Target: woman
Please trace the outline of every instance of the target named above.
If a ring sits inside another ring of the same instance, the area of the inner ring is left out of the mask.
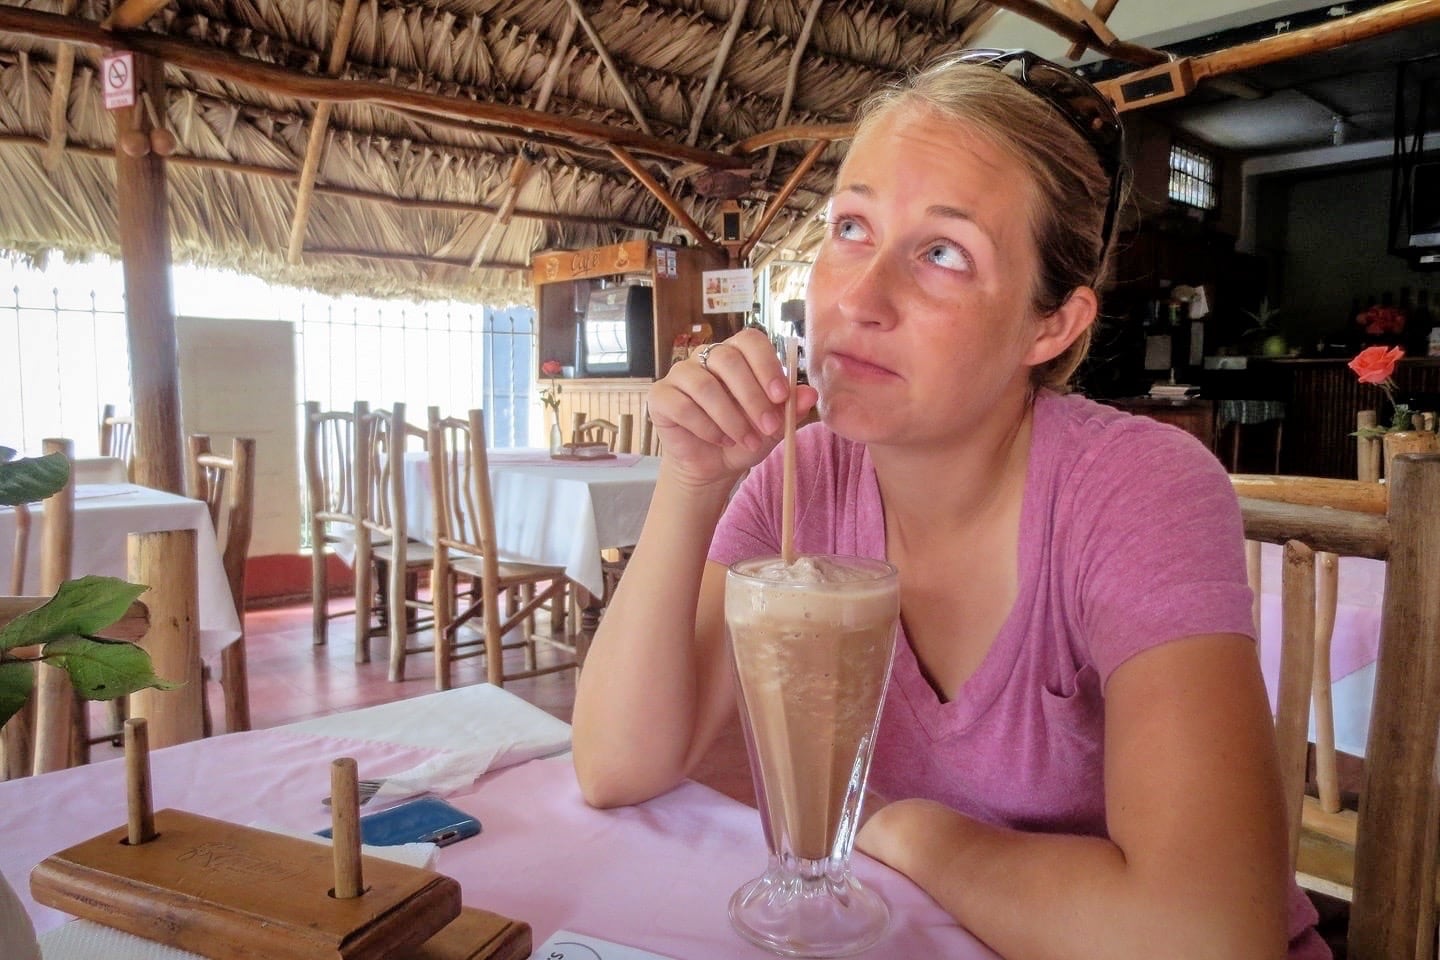
[[[810,386],[797,387],[801,415],[818,403],[822,421],[799,434],[795,538],[799,551],[883,556],[900,570],[902,631],[872,767],[871,788],[885,802],[862,827],[857,846],[912,878],[971,931],[1007,957],[1270,957],[1328,957],[1312,926],[1316,915],[1288,873],[1280,789],[1269,711],[1254,649],[1239,513],[1223,468],[1188,434],[1062,393],[1089,342],[1122,178],[1119,123],[1100,95],[1063,69],[1024,52],[974,51],[953,56],[867,104],[837,181],[806,301]],[[780,439],[787,382],[766,337],[749,330],[677,366],[651,390],[650,410],[666,451],[647,525],[590,651],[574,705],[574,759],[583,793],[596,806],[641,802],[686,777],[737,708],[723,632],[725,566],[743,557],[780,552]]]

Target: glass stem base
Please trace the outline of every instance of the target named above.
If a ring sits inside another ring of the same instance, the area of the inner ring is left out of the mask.
[[[766,874],[739,887],[729,902],[729,915],[735,928],[747,939],[761,947],[784,956],[825,958],[846,956],[865,950],[881,938],[889,922],[889,908],[875,892],[861,886],[850,872],[848,861],[822,860],[792,860],[787,863],[773,857]]]

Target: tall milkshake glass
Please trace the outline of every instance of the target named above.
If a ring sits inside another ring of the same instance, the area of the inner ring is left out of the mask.
[[[885,901],[852,877],[850,862],[881,707],[888,682],[899,608],[896,568],[883,561],[839,556],[803,556],[788,568],[778,556],[734,563],[727,575],[725,609],[750,763],[770,856],[767,872],[736,890],[728,910],[735,927],[750,941],[785,956],[843,957],[876,943],[889,921]]]

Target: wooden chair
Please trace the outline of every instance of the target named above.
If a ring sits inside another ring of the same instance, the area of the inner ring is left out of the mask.
[[[407,526],[404,460],[408,438],[417,437],[424,443],[428,440],[427,430],[407,423],[405,404],[396,402],[390,411],[377,410],[364,415],[365,422],[363,455],[368,462],[365,472],[368,482],[359,507],[362,525],[369,531],[363,556],[357,548],[355,568],[375,562],[382,587],[380,591],[383,630],[389,639],[389,680],[403,681],[406,655],[432,650],[430,645],[407,647],[407,637],[411,633],[430,624],[414,617],[414,610],[433,610],[433,605],[417,599],[418,574],[434,565],[431,547],[409,536]],[[369,623],[375,608],[376,595],[357,593],[357,618]]]
[[[115,404],[107,404],[103,406],[99,429],[99,444],[101,457],[117,457],[124,463],[127,477],[133,479],[134,436],[134,427],[133,418],[128,416],[117,416]]]
[[[639,442],[640,446],[638,452],[644,456],[660,456],[660,450],[659,439],[650,416],[647,401],[642,408]]]
[[[86,750],[85,738],[77,726],[80,704],[64,671],[47,663],[37,666],[35,690],[26,706],[0,729],[0,771],[6,779],[53,771],[83,761]],[[73,549],[74,485],[73,476],[64,487],[44,500],[44,522],[41,529],[39,598],[13,598],[35,600],[36,604],[53,595],[70,575]],[[12,594],[22,595],[28,546],[28,524],[20,522],[24,511],[17,511],[17,535]],[[45,439],[42,446],[44,455],[59,452],[73,459],[73,443],[67,439]]]
[[[621,430],[614,422],[604,419],[596,418],[584,421],[575,428],[572,439],[575,444],[604,443],[613,453],[617,448]]]
[[[1387,501],[1377,514],[1375,484],[1280,477],[1268,478],[1268,500],[1254,497],[1256,490],[1239,487],[1246,538],[1285,545],[1282,654],[1276,730],[1286,794],[1292,856],[1301,885],[1350,897],[1349,956],[1353,960],[1436,957],[1437,854],[1440,850],[1440,782],[1434,774],[1440,735],[1440,586],[1433,574],[1440,565],[1440,516],[1432,507],[1440,498],[1440,456],[1399,457]],[[1304,795],[1309,704],[1315,689],[1315,552],[1380,559],[1387,562],[1374,702],[1358,807],[1352,817],[1322,818]],[[1356,498],[1338,507],[1316,503],[1334,503],[1337,490],[1351,491]]]
[[[368,403],[357,401],[352,411],[322,411],[316,401],[305,402],[304,454],[307,490],[307,519],[312,559],[312,620],[313,644],[321,645],[327,642],[329,619],[349,615],[350,611],[328,612],[327,546],[349,541],[354,544],[357,555],[369,554],[369,530],[361,521],[361,491],[368,489],[368,459],[358,455],[366,446],[361,431],[367,428]],[[368,621],[357,614],[361,603],[357,598],[354,632],[356,663],[364,663],[370,660]],[[372,588],[370,564],[354,565],[355,597],[369,597]]]
[[[255,442],[253,438],[234,438],[228,458],[213,452],[209,435],[195,434],[188,437],[189,455],[186,462],[187,486],[190,497],[206,502],[222,553],[222,560],[241,629],[240,636],[220,649],[220,681],[224,699],[226,732],[251,730],[244,626],[246,562],[252,533],[255,495]],[[201,650],[209,674],[208,651]],[[208,736],[209,714],[207,709],[206,718]]]
[[[548,602],[551,608],[551,642],[564,647],[566,600],[569,583],[562,567],[500,561],[497,554],[483,412],[471,409],[468,419],[438,418],[430,425],[429,450],[433,499],[435,507],[432,588],[435,610],[436,689],[450,688],[452,661],[484,654],[488,681],[500,687],[505,681],[578,667],[578,658],[541,668],[536,662],[535,635],[524,630],[524,624],[537,609]],[[476,579],[480,595],[465,610],[455,613],[454,577],[460,573]],[[524,646],[525,670],[506,672],[503,660],[504,650]],[[482,641],[460,642],[459,629],[478,616],[483,635]],[[533,592],[501,614],[501,597],[521,587],[533,587]],[[504,637],[518,626],[522,632],[521,640],[505,644]]]

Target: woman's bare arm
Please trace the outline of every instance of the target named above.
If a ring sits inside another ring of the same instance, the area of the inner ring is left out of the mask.
[[[1235,635],[1212,635],[1168,643],[1137,655],[1114,672],[1106,689],[1106,801],[1110,839],[1027,833],[984,825],[930,801],[901,801],[881,809],[863,826],[859,847],[911,877],[965,926],[1007,958],[1258,958],[1280,960],[1284,957],[1289,871],[1280,783],[1268,703],[1251,639]]]

